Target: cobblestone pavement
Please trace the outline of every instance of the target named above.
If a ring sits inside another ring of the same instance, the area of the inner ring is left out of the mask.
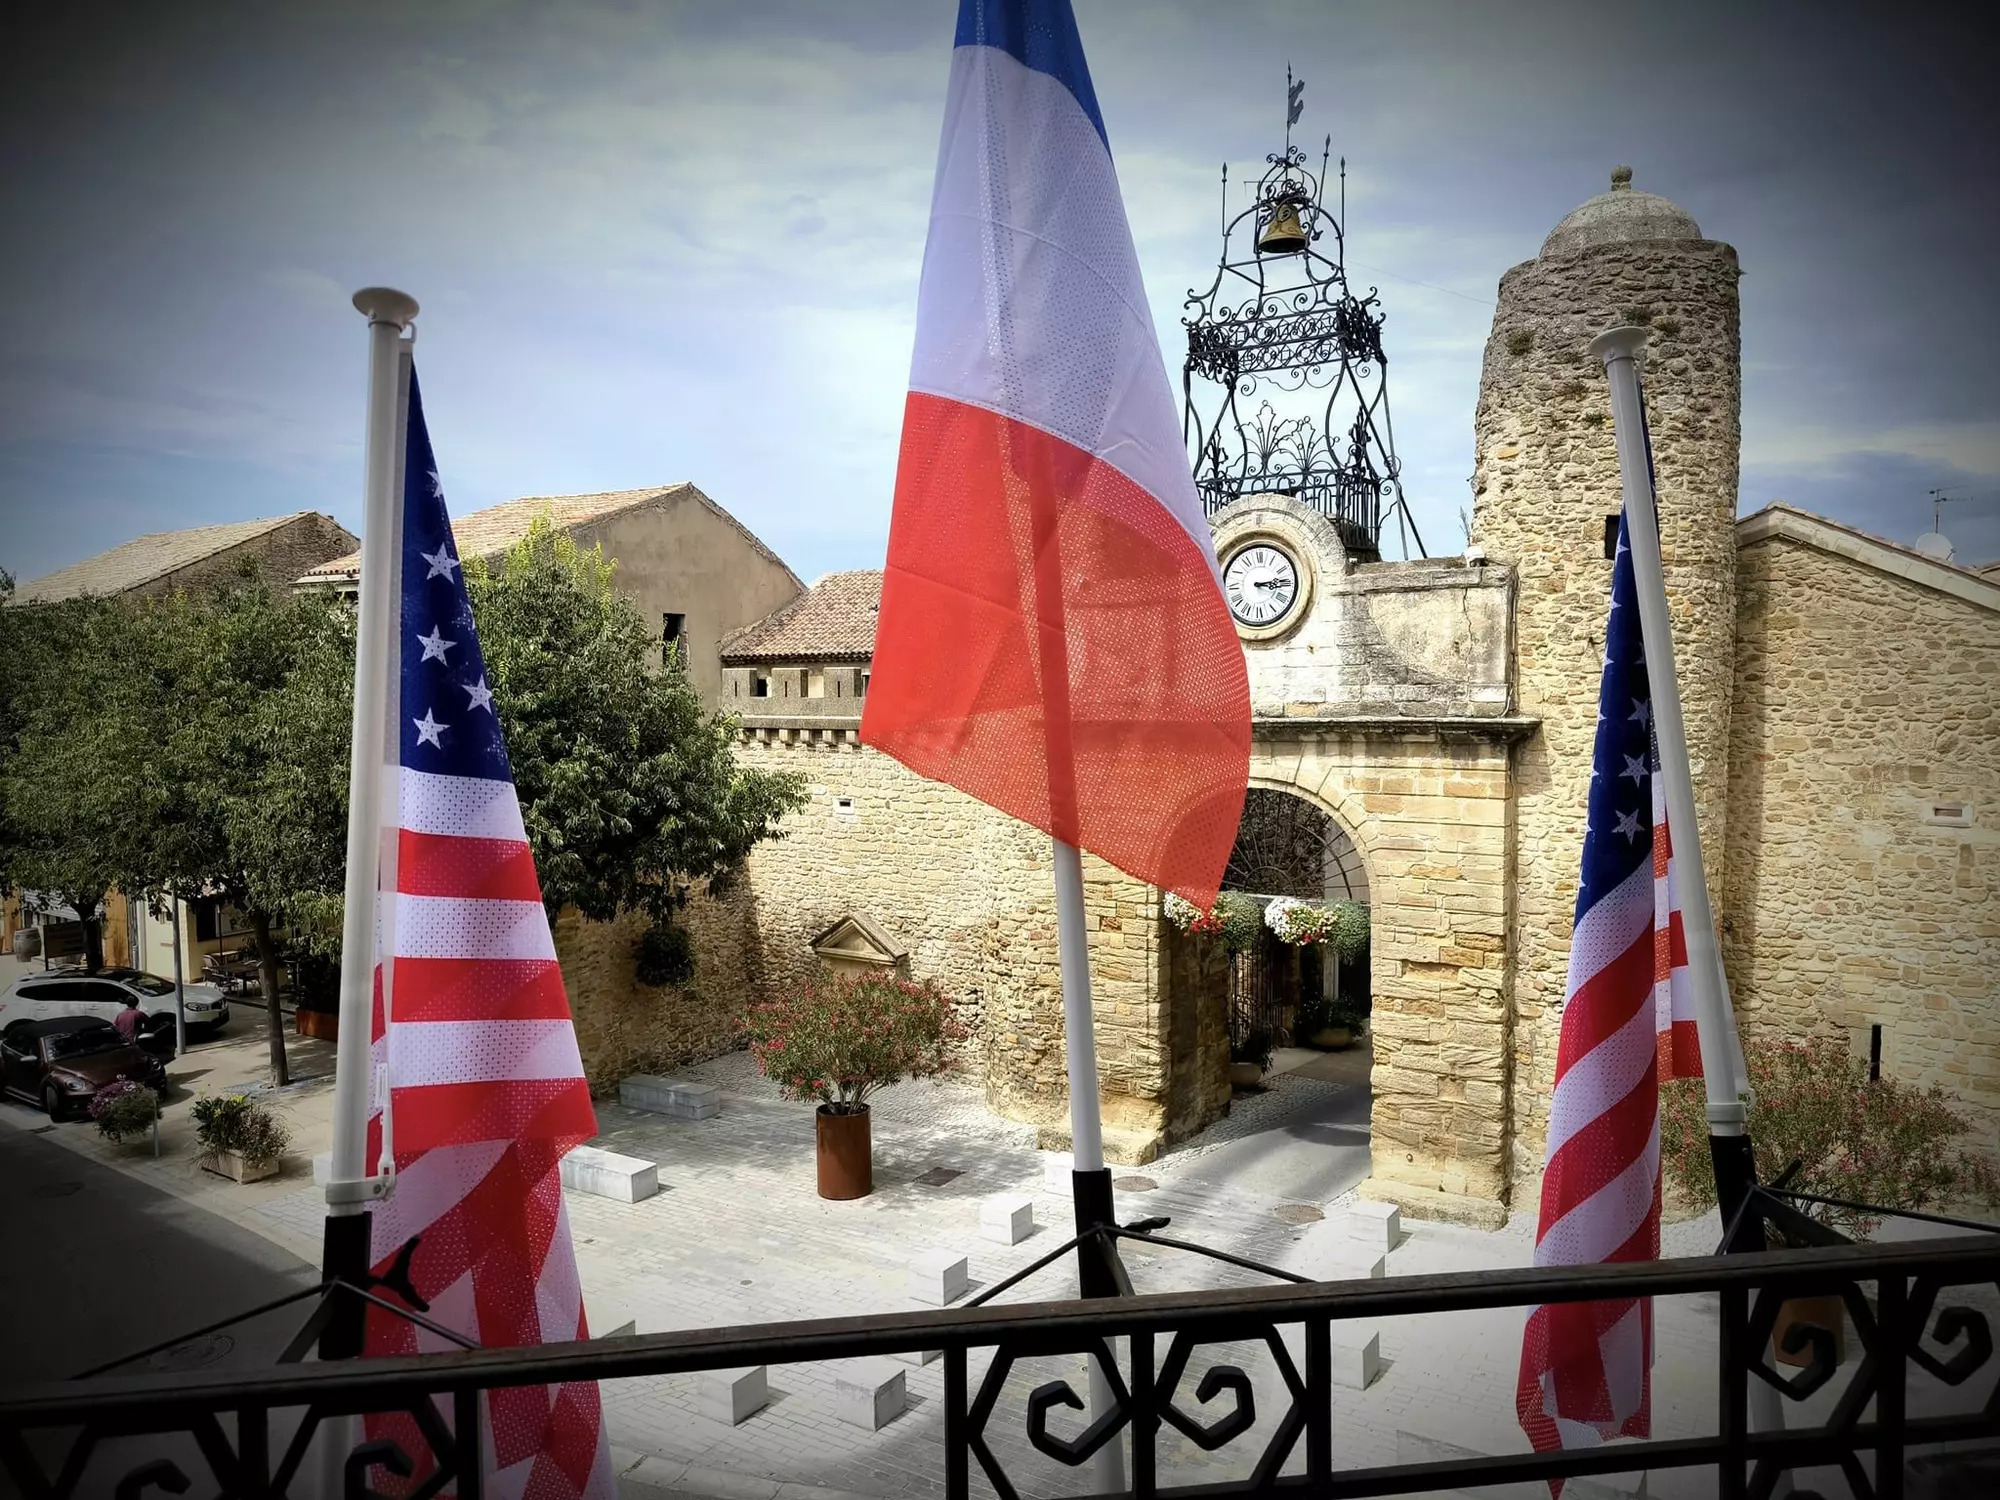
[[[722,1090],[722,1113],[691,1123],[599,1102],[600,1146],[657,1162],[662,1191],[636,1206],[571,1193],[566,1197],[593,1329],[650,1332],[908,1310],[907,1261],[922,1250],[947,1249],[968,1256],[973,1290],[992,1285],[1060,1244],[1069,1227],[1067,1188],[1048,1189],[1033,1130],[990,1116],[978,1090],[954,1081],[906,1083],[878,1094],[873,1110],[875,1192],[844,1204],[815,1196],[812,1109],[782,1100],[738,1053],[683,1073]],[[826,1490],[903,1500],[942,1492],[942,1363],[905,1367],[909,1408],[877,1433],[844,1424],[834,1416],[833,1363],[772,1366],[770,1406],[735,1428],[697,1411],[693,1376],[608,1382],[603,1393],[611,1438],[634,1500],[677,1494],[776,1500],[832,1500]],[[1324,1183],[1328,1143],[1317,1122],[1353,1116],[1362,1083],[1284,1072],[1263,1093],[1239,1098],[1227,1121],[1151,1165],[1114,1172],[1122,1217],[1171,1216],[1172,1235],[1322,1279],[1360,1274],[1367,1260],[1348,1237],[1345,1188],[1324,1202],[1263,1192],[1242,1183]],[[1384,1369],[1366,1391],[1339,1389],[1334,1411],[1337,1461],[1346,1466],[1523,1450],[1513,1399],[1523,1311],[1500,1310],[1402,1319],[1375,1327]],[[127,1151],[116,1162],[315,1259],[323,1209],[303,1158],[326,1146],[324,1085],[309,1081],[286,1093],[299,1137],[287,1179],[245,1188]],[[1665,1298],[1656,1306],[1655,1435],[1699,1436],[1713,1428],[1716,1300]],[[1287,1403],[1277,1367],[1259,1340],[1206,1347],[1183,1382],[1183,1407],[1208,1419],[1227,1409],[1227,1393],[1203,1411],[1190,1392],[1209,1363],[1238,1363],[1253,1381],[1258,1421],[1247,1436],[1210,1456],[1175,1434],[1162,1450],[1161,1482],[1194,1483],[1246,1476]],[[1023,1430],[1027,1392],[1045,1380],[1069,1377],[1081,1392],[1080,1360],[1054,1358],[1017,1365],[986,1432],[994,1454],[1023,1494],[1080,1494],[1087,1480],[1031,1449]],[[1491,1269],[1532,1260],[1533,1205],[1496,1233],[1414,1221],[1386,1260],[1388,1275]],[[1256,1284],[1255,1274],[1181,1253],[1132,1249],[1126,1258],[1141,1292]],[[1000,1191],[1032,1196],[1038,1230],[1020,1245],[1002,1246],[977,1235],[980,1200]],[[1704,1254],[1720,1233],[1712,1215],[1666,1228],[1665,1254]],[[1006,1294],[1010,1302],[1072,1296],[1074,1274],[1064,1262]],[[1652,1475],[1648,1494],[1696,1497],[1712,1492],[1711,1475]],[[1636,1479],[1571,1485],[1573,1497],[1636,1493]],[[250,1071],[242,1060],[212,1055],[203,1063],[216,1083]],[[99,1155],[93,1132],[67,1126],[62,1143]],[[1803,1410],[1827,1409],[1856,1358],[1847,1372]],[[1062,1413],[1051,1425],[1074,1434],[1082,1415]]]

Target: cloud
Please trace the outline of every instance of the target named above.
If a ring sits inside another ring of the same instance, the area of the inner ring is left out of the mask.
[[[146,530],[319,505],[355,522],[364,347],[351,289],[387,280],[422,300],[418,356],[453,505],[692,478],[807,574],[880,561],[951,35],[951,6],[927,0],[666,7],[610,1],[216,2],[196,21],[184,6],[44,7],[18,42],[28,65],[0,108],[13,151],[0,290],[0,495],[57,519],[6,534],[7,562],[37,573],[102,548],[133,515],[181,507]],[[1421,528],[1434,551],[1454,548],[1471,465],[1471,414],[1496,281],[1623,158],[1744,256],[1745,505],[1774,492],[1850,519],[1951,476],[1992,489],[1997,305],[1981,261],[1994,239],[1993,101],[1945,24],[1925,15],[1882,29],[1857,7],[1827,4],[1803,31],[1783,14],[1701,3],[1647,12],[1568,3],[1521,9],[1434,3],[1251,3],[1230,7],[1078,4],[1164,355],[1178,377],[1183,297],[1214,272],[1225,157],[1235,206],[1279,137],[1286,62],[1308,82],[1301,138],[1345,154],[1354,280],[1381,292],[1398,447]]]

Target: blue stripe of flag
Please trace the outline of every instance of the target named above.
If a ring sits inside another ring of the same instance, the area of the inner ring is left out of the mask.
[[[989,46],[1008,52],[1029,69],[1046,73],[1066,86],[1108,146],[1108,140],[1069,0],[961,0],[954,47]]]

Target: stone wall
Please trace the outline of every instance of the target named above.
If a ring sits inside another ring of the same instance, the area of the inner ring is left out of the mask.
[[[1469,566],[1457,558],[1352,565],[1331,523],[1292,499],[1248,497],[1218,514],[1214,523],[1218,552],[1224,558],[1253,540],[1270,537],[1287,545],[1304,569],[1305,612],[1295,623],[1254,636],[1247,646],[1254,714],[1302,717],[1353,715],[1405,717],[1504,715],[1509,709],[1511,573],[1506,568]]]
[[[1761,526],[1768,512],[1745,523],[1747,542],[1737,559],[1738,651],[1731,730],[1728,870],[1722,938],[1733,994],[1746,1037],[1846,1030],[1865,1056],[1870,1025],[1882,1025],[1884,1074],[1956,1093],[1973,1109],[1986,1150],[2000,1149],[2000,712],[2000,587],[1887,548],[1873,548],[1905,577]],[[1874,544],[1829,540],[1863,555]]]
[[[810,939],[848,914],[864,914],[907,951],[911,976],[936,980],[963,1005],[975,1042],[969,1060],[996,1111],[1044,1127],[1051,1148],[1066,1144],[1068,1096],[1051,853],[1047,837],[951,788],[919,778],[893,760],[859,744],[853,723],[816,717],[790,725],[766,715],[752,720],[738,752],[745,765],[797,771],[809,778],[809,804],[784,824],[783,837],[755,849],[745,870],[749,902],[746,926],[758,947],[753,983],[770,992],[805,981],[817,964]],[[1162,926],[1155,892],[1092,857],[1083,862],[1106,1149],[1124,1160],[1147,1157],[1170,1132],[1190,1133],[1220,1112],[1212,1086],[1176,1097],[1159,947]]]
[[[1610,577],[1602,545],[1603,520],[1621,509],[1620,485],[1605,373],[1586,345],[1608,327],[1639,322],[1652,332],[1641,363],[1656,469],[1663,552],[1703,845],[1715,888],[1724,875],[1725,783],[1734,653],[1735,532],[1740,404],[1737,259],[1731,246],[1704,240],[1615,242],[1517,266],[1504,277],[1484,361],[1475,425],[1473,543],[1516,570],[1515,644],[1517,711],[1542,723],[1539,735],[1522,746],[1516,760],[1516,903],[1512,931],[1514,1167],[1518,1175],[1540,1170],[1578,879]]]
[[[1252,784],[1302,795],[1330,814],[1353,836],[1366,865],[1371,897],[1373,1081],[1372,1174],[1361,1191],[1420,1216],[1497,1227],[1505,1221],[1507,1196],[1509,1015],[1506,999],[1506,943],[1509,924],[1509,746],[1504,733],[1355,730],[1332,724],[1277,724],[1261,722],[1253,749]]]
[[[309,511],[244,542],[179,569],[132,591],[136,594],[155,595],[237,583],[246,569],[275,589],[286,588],[309,569],[355,550],[357,539],[327,515]]]
[[[645,917],[630,913],[611,922],[593,922],[568,909],[553,924],[554,941],[572,1011],[584,1068],[594,1095],[613,1095],[621,1078],[637,1073],[663,1073],[731,1051],[742,1040],[737,1018],[755,992],[753,965],[760,953],[749,892],[740,880],[723,900],[696,893],[682,910],[681,919],[692,937],[696,961],[695,978],[686,986],[656,987],[640,983],[634,970],[638,945],[648,925]]]

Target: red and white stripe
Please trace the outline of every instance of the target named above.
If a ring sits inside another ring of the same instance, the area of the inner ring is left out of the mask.
[[[562,1153],[596,1133],[593,1111],[515,790],[509,782],[401,770],[398,804],[384,842],[385,890],[379,898],[369,1157],[379,1156],[384,1129],[382,1082],[390,1088],[389,1122],[397,1175],[393,1194],[373,1210],[371,1255],[380,1270],[412,1236],[421,1236],[411,1276],[435,1320],[489,1347],[587,1339],[588,1328],[559,1180]],[[595,1383],[491,1392],[483,1432],[487,1495],[611,1498],[614,1484]],[[444,1343],[407,1323],[374,1314],[367,1330],[369,1354],[426,1353]],[[413,1455],[429,1448],[410,1418],[371,1417],[370,1436],[396,1439]]]
[[[1656,1080],[1661,1043],[1655,977],[1658,950],[1654,868],[1643,865],[1584,912],[1575,931],[1551,1114],[1535,1258],[1536,1265],[1572,1265],[1657,1259],[1660,1233],[1660,1157]],[[1518,1414],[1537,1450],[1588,1445],[1612,1435],[1647,1435],[1653,1322],[1649,1300],[1543,1305],[1532,1312],[1525,1332]]]
[[[1655,991],[1659,1046],[1659,1078],[1662,1083],[1675,1079],[1703,1076],[1689,971],[1689,956],[1666,807],[1664,776],[1652,774],[1653,834],[1653,865],[1655,880]]]

